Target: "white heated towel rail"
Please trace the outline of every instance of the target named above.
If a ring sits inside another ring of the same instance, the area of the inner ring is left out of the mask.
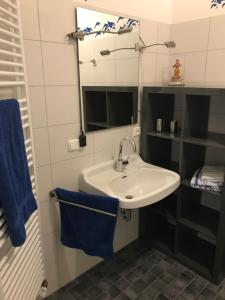
[[[21,31],[20,14],[18,0],[0,0],[0,100],[8,98],[15,98],[19,101],[24,134],[26,150],[33,191],[36,198],[36,180],[35,165],[33,153],[33,147],[30,118],[30,113],[29,108],[24,61],[23,42]],[[38,211],[33,214],[26,225],[27,238],[25,243],[20,247],[15,248],[11,246],[7,229],[7,223],[4,217],[4,211],[0,208],[0,300],[34,300],[36,299],[45,276],[41,243],[40,232],[39,212]]]

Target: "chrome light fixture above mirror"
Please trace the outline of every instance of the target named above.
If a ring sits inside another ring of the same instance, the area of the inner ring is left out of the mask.
[[[68,37],[70,39],[80,39],[78,40],[83,41],[85,36],[96,34],[101,34],[99,33],[108,34],[117,34],[119,35],[127,33],[132,32],[133,28],[134,27],[130,27],[126,28],[121,28],[117,31],[98,30],[96,31],[86,32],[82,30],[77,31],[67,34],[66,37]]]

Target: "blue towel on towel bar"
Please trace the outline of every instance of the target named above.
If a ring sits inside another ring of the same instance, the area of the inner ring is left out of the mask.
[[[73,248],[77,248],[83,250],[86,254],[101,257],[105,259],[114,259],[113,242],[119,204],[118,199],[104,196],[97,196],[84,193],[69,191],[57,188],[55,191],[58,198],[67,202],[73,203],[111,213],[116,215],[116,217],[106,215],[60,202],[61,230],[61,240],[64,245]]]
[[[6,220],[11,241],[13,246],[21,246],[24,242],[26,238],[25,224],[29,217],[37,208],[36,202],[33,195],[32,190],[24,141],[19,105],[17,100],[12,99],[10,100],[1,100],[0,103],[0,207],[3,208],[4,214]]]

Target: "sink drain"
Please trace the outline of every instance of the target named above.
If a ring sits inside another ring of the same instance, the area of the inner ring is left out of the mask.
[[[131,195],[126,195],[125,198],[128,199],[133,199],[133,196]]]

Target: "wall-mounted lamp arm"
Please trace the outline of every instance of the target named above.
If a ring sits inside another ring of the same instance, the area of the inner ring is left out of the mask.
[[[99,30],[89,32],[85,32],[82,30],[77,31],[67,34],[66,37],[70,39],[80,39],[78,40],[83,41],[85,36],[89,36],[90,35],[102,33],[106,34],[117,34],[119,35],[127,33],[132,32],[133,28],[134,27],[130,27],[126,28],[123,28],[117,31],[113,31]]]
[[[155,46],[166,46],[168,48],[174,48],[176,47],[176,43],[173,41],[166,41],[168,42],[156,43],[148,45],[141,45],[140,43],[136,43],[135,46],[136,47],[127,47],[119,48],[111,50],[107,49],[105,50],[101,50],[100,53],[103,56],[109,55],[113,52],[119,51],[122,50],[129,50],[142,51],[143,49]],[[143,40],[142,41],[144,44]]]

